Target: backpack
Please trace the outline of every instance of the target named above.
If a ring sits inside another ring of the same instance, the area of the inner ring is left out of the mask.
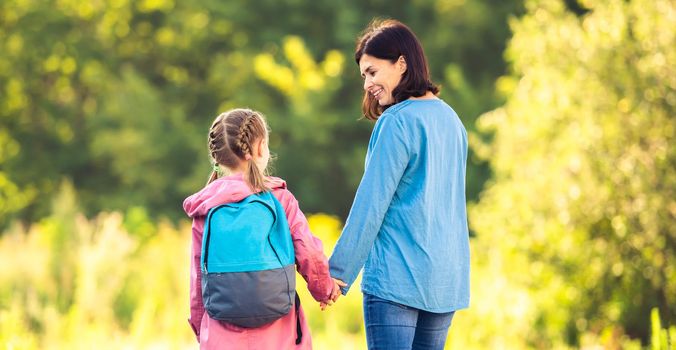
[[[205,309],[211,318],[248,328],[259,327],[274,321],[288,314],[295,300],[298,309],[299,301],[295,291],[295,258],[293,244],[284,209],[277,199],[269,191],[248,196],[240,202],[223,204],[210,209],[206,216],[201,255],[202,287],[202,296]]]

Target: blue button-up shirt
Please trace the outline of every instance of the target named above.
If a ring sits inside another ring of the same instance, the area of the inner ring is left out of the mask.
[[[347,283],[344,293],[349,289],[363,265],[362,292],[430,312],[448,312],[469,307],[469,241],[466,209],[465,182],[467,151],[467,137],[465,129],[454,110],[442,100],[437,99],[405,100],[389,108],[380,116],[374,127],[366,154],[365,170],[342,234],[337,243],[330,261],[331,276]]]

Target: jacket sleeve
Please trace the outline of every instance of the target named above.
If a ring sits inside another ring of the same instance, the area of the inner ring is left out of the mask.
[[[327,257],[323,254],[323,246],[321,240],[314,236],[310,230],[307,220],[300,209],[297,201],[291,193],[287,190],[278,190],[273,192],[284,208],[292,237],[294,248],[297,270],[306,281],[310,292],[314,299],[318,301],[327,301],[333,289],[334,284],[329,273]]]
[[[204,226],[204,216],[193,218],[192,231],[191,264],[190,273],[190,317],[188,321],[199,343],[201,322],[205,311],[202,299],[201,279],[202,279],[200,264],[201,260],[202,239]]]
[[[398,115],[381,116],[373,130],[367,154],[364,173],[342,233],[337,242],[330,260],[330,268],[331,276],[344,282],[348,285],[342,288],[343,295],[347,293],[365,262],[373,246],[393,197],[410,159],[411,153],[406,129]]]

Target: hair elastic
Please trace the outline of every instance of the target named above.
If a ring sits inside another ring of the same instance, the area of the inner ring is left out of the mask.
[[[218,163],[214,163],[213,166],[213,171],[216,172],[218,177],[224,176],[223,175],[223,171],[221,167],[220,167]]]

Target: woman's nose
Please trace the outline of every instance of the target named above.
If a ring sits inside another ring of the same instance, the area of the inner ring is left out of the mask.
[[[363,87],[365,91],[368,91],[372,84],[371,80],[367,77],[364,80],[364,85]]]

